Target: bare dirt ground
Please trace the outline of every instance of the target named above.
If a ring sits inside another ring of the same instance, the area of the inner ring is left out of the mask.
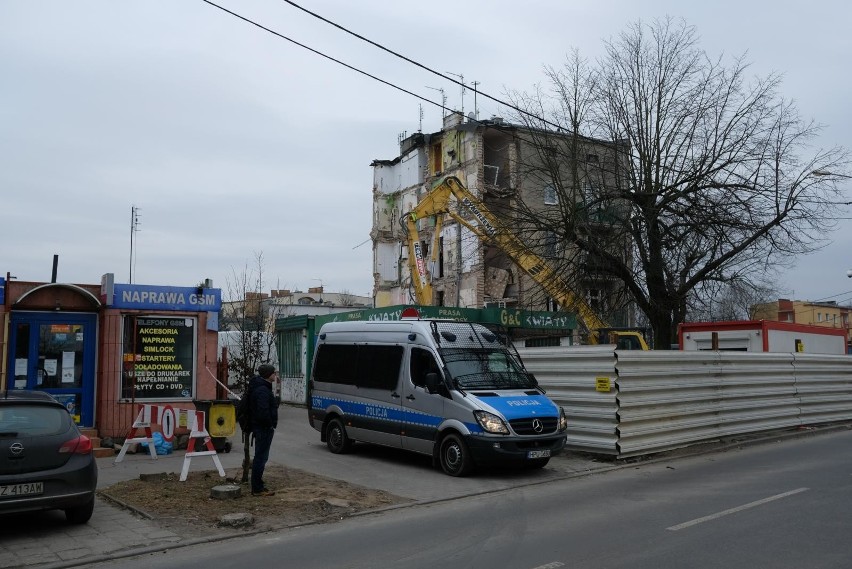
[[[119,505],[127,506],[155,520],[164,526],[179,530],[186,535],[199,535],[208,534],[222,527],[222,518],[228,514],[251,514],[253,521],[252,525],[242,526],[243,531],[261,528],[281,527],[306,523],[335,521],[359,512],[381,508],[410,501],[386,492],[349,484],[296,469],[269,463],[264,474],[264,483],[275,492],[275,496],[255,497],[251,495],[249,483],[241,484],[242,468],[226,470],[226,479],[221,479],[215,470],[206,472],[191,472],[186,481],[180,483],[178,473],[164,473],[118,483],[98,492],[101,496]],[[240,485],[240,497],[223,499],[211,497],[211,489],[228,484]]]

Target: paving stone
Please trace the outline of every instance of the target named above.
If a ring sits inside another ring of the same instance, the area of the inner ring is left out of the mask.
[[[38,554],[23,556],[19,557],[19,566],[31,565],[35,565],[55,562],[60,561],[60,558],[56,555],[52,553],[45,553],[43,552]]]
[[[92,556],[93,554],[92,550],[88,548],[80,548],[76,549],[58,552],[57,556],[64,561],[67,561]]]

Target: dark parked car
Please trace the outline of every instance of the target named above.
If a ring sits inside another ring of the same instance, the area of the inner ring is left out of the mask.
[[[70,523],[87,523],[93,512],[97,479],[97,467],[91,440],[80,432],[66,408],[47,393],[27,390],[8,390],[0,393],[0,514],[40,510],[62,509]]]

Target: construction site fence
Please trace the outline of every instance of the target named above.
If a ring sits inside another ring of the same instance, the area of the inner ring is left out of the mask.
[[[797,353],[769,353],[714,351],[620,351],[611,346],[518,348],[524,364],[556,403],[564,407],[569,422],[566,448],[622,458],[656,453],[733,436],[852,420],[852,356]]]

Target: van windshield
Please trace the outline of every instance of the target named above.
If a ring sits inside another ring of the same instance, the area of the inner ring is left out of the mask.
[[[440,353],[452,378],[461,389],[527,389],[536,388],[534,379],[522,369],[516,360],[504,349],[473,349],[441,348]]]

